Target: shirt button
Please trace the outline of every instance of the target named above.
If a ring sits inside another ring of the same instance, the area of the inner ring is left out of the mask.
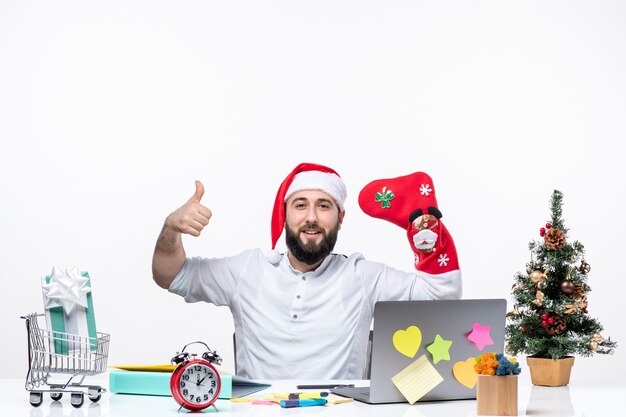
[[[298,299],[301,299],[301,295],[296,295],[297,300]]]
[[[307,278],[304,274],[302,277],[303,282],[304,281],[306,281],[306,277]]]
[[[298,317],[298,315],[297,314],[293,314],[292,318],[295,319],[299,318]]]

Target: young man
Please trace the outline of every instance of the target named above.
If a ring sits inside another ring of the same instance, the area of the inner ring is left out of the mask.
[[[344,205],[347,193],[344,182],[335,171],[325,166],[305,163],[297,166],[282,183],[276,197],[271,225],[272,249],[285,229],[288,253],[280,254],[273,249],[267,256],[261,249],[248,250],[234,256],[221,258],[187,258],[180,237],[184,233],[198,237],[211,218],[211,211],[200,203],[204,190],[202,184],[196,180],[196,192],[188,202],[167,217],[156,245],[153,260],[153,278],[158,285],[183,297],[188,302],[202,301],[229,306],[233,316],[237,343],[237,362],[241,376],[257,379],[362,379],[365,371],[367,343],[375,302],[385,300],[431,299],[452,299],[461,297],[461,275],[458,269],[434,276],[427,273],[398,271],[383,264],[366,260],[358,253],[347,256],[332,253],[345,214]]]

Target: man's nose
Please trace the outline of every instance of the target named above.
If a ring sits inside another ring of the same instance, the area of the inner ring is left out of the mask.
[[[317,214],[316,207],[312,206],[314,207],[310,207],[307,212],[307,222],[313,223],[317,223]]]

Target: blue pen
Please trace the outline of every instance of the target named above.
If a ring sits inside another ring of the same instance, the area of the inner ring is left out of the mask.
[[[328,401],[325,399],[300,399],[296,400],[280,400],[280,406],[284,408],[304,407],[308,406],[312,406],[325,405]]]

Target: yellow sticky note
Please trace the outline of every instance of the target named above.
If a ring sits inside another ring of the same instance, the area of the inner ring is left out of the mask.
[[[158,372],[172,372],[178,365],[166,364],[158,364],[156,365],[110,365],[109,368],[113,368],[130,371]]]
[[[392,340],[392,342],[397,351],[410,358],[413,358],[417,352],[420,346],[422,338],[421,330],[416,326],[410,326],[405,330],[399,330],[394,333]]]
[[[263,401],[273,401],[277,403],[278,403],[278,400],[271,396],[268,396],[264,397],[235,397],[230,399],[231,402],[240,403],[252,402]]]
[[[412,405],[444,380],[443,378],[430,363],[424,354],[399,373],[392,377],[392,381],[394,384],[411,405]]]
[[[345,403],[354,401],[352,398],[344,397],[337,395],[333,394],[329,394],[327,397],[323,397],[327,400],[326,406],[330,406],[332,405]]]

